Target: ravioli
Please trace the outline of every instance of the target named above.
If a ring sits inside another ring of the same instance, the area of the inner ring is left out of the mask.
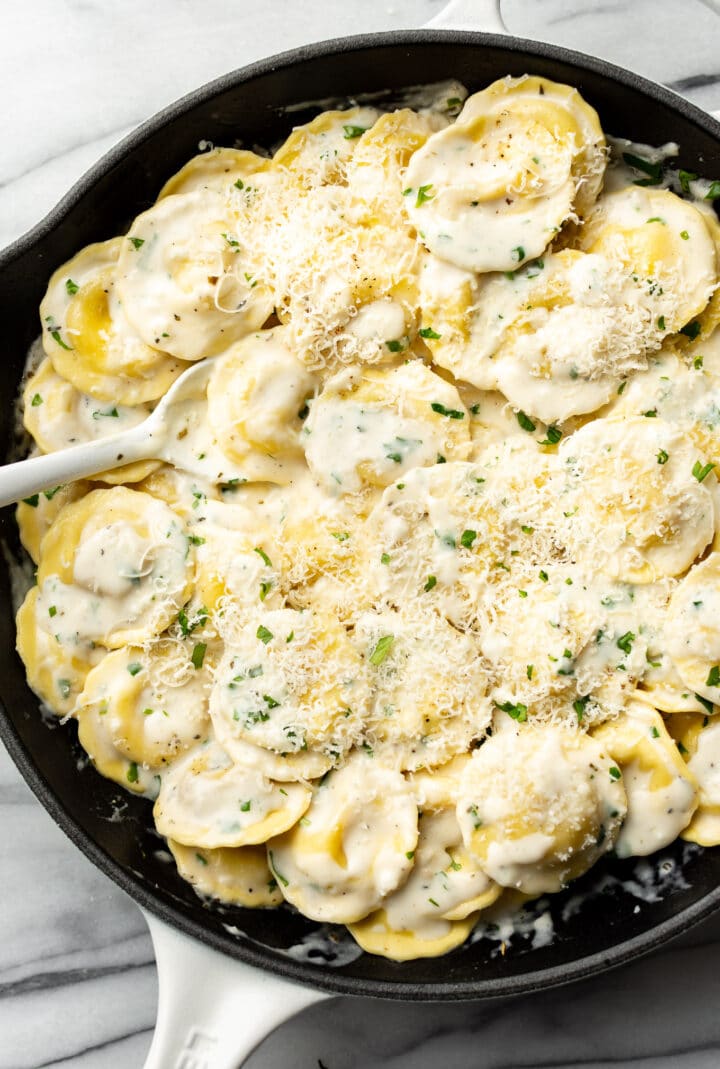
[[[413,854],[418,840],[417,810],[413,796],[401,774],[384,766],[367,753],[355,752],[340,769],[331,773],[315,791],[304,822],[267,845],[270,865],[285,898],[312,919],[337,923],[351,923],[365,917],[405,880],[412,867]]]
[[[148,346],[158,346],[179,359],[193,361],[218,353],[243,336],[262,326],[272,310],[272,295],[263,283],[248,277],[250,262],[233,231],[233,213],[225,198],[210,189],[168,195],[138,217],[121,246],[117,269],[117,283],[125,314]]]
[[[42,335],[29,354],[22,401],[22,421],[36,452],[50,453],[140,424],[190,363],[214,358],[204,388],[173,416],[174,464],[146,461],[32,495],[17,507],[19,534],[38,571],[17,615],[17,646],[31,688],[52,714],[76,721],[80,744],[99,773],[148,802],[179,873],[209,909],[291,907],[313,922],[345,925],[362,950],[400,963],[450,953],[526,898],[560,892],[609,854],[642,858],[681,838],[704,845],[720,844],[720,630],[716,592],[720,584],[720,222],[663,162],[636,182],[579,91],[542,77],[503,78],[471,95],[456,82],[427,88],[396,109],[359,104],[311,116],[273,150],[209,146],[173,173],[123,236],[82,249],[51,276],[41,307]]]
[[[622,774],[599,745],[586,735],[528,727],[496,733],[480,747],[463,771],[457,813],[465,846],[487,875],[501,885],[533,895],[555,891],[590,868],[616,841],[627,807]]]
[[[96,490],[63,509],[41,543],[38,572],[39,604],[54,620],[61,641],[76,641],[78,637],[114,648],[160,634],[177,615],[189,597],[192,583],[188,542],[178,517],[164,504],[139,491],[118,487],[108,490]]]
[[[40,307],[43,330],[43,346],[56,371],[79,391],[104,402],[135,405],[155,400],[164,394],[186,366],[166,350],[159,335],[146,342],[130,323],[118,287],[118,262],[124,239],[116,239],[88,246],[53,274]]]
[[[467,99],[456,122],[433,136],[413,155],[405,175],[408,214],[429,250],[457,266],[477,272],[509,271],[542,254],[556,232],[573,213],[584,214],[599,191],[605,164],[604,138],[597,115],[574,89],[542,78],[502,79]]]

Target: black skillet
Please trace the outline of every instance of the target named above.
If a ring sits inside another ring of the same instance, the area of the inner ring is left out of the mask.
[[[34,793],[70,838],[147,912],[159,958],[161,985],[158,1030],[147,1067],[157,1069],[183,1064],[229,1069],[274,1025],[315,998],[339,994],[418,1000],[454,1000],[496,997],[567,983],[633,959],[704,918],[720,905],[720,850],[705,850],[680,843],[643,862],[609,860],[547,904],[556,936],[546,946],[520,934],[502,954],[493,938],[481,939],[441,958],[399,964],[364,954],[350,954],[341,933],[317,933],[317,925],[288,910],[210,909],[175,872],[153,830],[149,804],[121,792],[84,762],[72,725],[50,727],[40,714],[15,651],[9,568],[0,565],[0,735]],[[218,145],[273,144],[319,109],[297,106],[311,100],[348,99],[387,90],[387,100],[407,86],[456,78],[473,91],[504,75],[536,74],[574,85],[599,112],[604,130],[644,143],[678,142],[682,167],[710,178],[720,177],[720,123],[668,90],[605,62],[558,47],[495,35],[429,29],[362,36],[316,44],[259,62],[202,87],[141,126],[83,177],[44,221],[0,255],[5,363],[0,439],[6,452],[12,436],[12,408],[27,348],[39,331],[37,310],[50,273],[84,245],[122,233],[135,215],[151,204],[164,181],[194,153],[202,139]],[[0,513],[0,535],[13,556],[21,557],[11,509]]]

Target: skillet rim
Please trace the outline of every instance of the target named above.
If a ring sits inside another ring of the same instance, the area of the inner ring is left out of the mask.
[[[586,69],[651,97],[675,111],[720,141],[720,121],[684,97],[662,85],[596,56],[541,41],[506,35],[457,30],[414,29],[378,32],[324,40],[275,54],[231,71],[192,90],[152,115],[123,138],[77,179],[71,187],[38,223],[0,251],[0,268],[3,268],[43,239],[83,197],[86,191],[110,170],[115,163],[144,140],[197,104],[231,88],[237,83],[278,70],[295,66],[305,60],[352,51],[370,50],[385,44],[447,43],[488,45],[550,59],[555,59]]]
[[[25,781],[54,821],[91,862],[143,908],[180,931],[223,954],[297,982],[335,994],[420,1001],[452,1001],[499,998],[567,984],[615,968],[654,949],[708,917],[720,907],[720,885],[677,913],[642,933],[597,953],[545,968],[526,970],[513,977],[425,983],[365,979],[334,972],[327,967],[296,961],[267,947],[226,937],[190,917],[169,902],[161,900],[109,855],[77,824],[35,764],[4,707],[0,706],[0,737]],[[126,154],[141,147],[144,141],[198,105],[253,78],[300,66],[305,61],[351,52],[374,51],[380,47],[446,43],[495,48],[534,58],[555,60],[601,76],[669,108],[720,142],[720,121],[671,90],[605,60],[563,47],[518,37],[459,30],[414,29],[364,34],[316,42],[261,59],[203,84],[154,114],[104,154],[37,224],[0,252],[0,269],[4,269],[46,239],[84,197]]]

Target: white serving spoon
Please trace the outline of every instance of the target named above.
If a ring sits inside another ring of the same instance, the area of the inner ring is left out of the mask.
[[[183,373],[161,399],[150,416],[132,428],[102,439],[81,444],[49,454],[30,458],[0,467],[0,507],[21,500],[41,491],[140,460],[160,459],[214,482],[229,482],[242,477],[215,444],[204,438],[200,454],[193,447],[196,439],[192,432],[197,429],[199,408],[204,404],[208,382],[217,358],[213,357],[194,364]]]

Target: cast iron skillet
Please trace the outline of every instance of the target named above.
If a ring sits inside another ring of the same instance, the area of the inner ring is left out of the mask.
[[[572,981],[633,958],[705,917],[720,905],[720,850],[705,850],[678,843],[647,863],[608,861],[551,903],[556,935],[551,944],[533,949],[529,940],[518,939],[503,956],[485,939],[440,958],[399,964],[364,954],[340,963],[305,954],[307,961],[286,955],[287,948],[308,940],[317,926],[288,910],[224,910],[206,907],[162,856],[163,843],[153,831],[149,803],[123,793],[84,762],[72,726],[50,728],[41,716],[15,652],[8,567],[0,566],[0,734],[27,782],[55,820],[88,857],[150,913],[226,955],[328,992],[407,999],[467,999],[512,994]],[[84,245],[123,232],[135,215],[151,204],[164,181],[195,152],[201,139],[218,145],[273,144],[318,110],[295,106],[305,101],[356,96],[451,78],[460,79],[472,92],[503,75],[537,74],[574,85],[599,112],[604,130],[652,145],[675,140],[680,146],[679,166],[714,179],[720,175],[720,123],[669,91],[608,63],[553,46],[493,35],[424,30],[370,35],[312,45],[252,65],[200,88],[140,127],[89,172],[42,223],[0,255],[5,365],[0,423],[0,441],[6,450],[12,434],[12,408],[27,347],[39,331],[37,309],[50,273]],[[666,892],[637,898],[623,889],[622,880],[659,878]],[[11,509],[0,514],[0,534],[12,552],[20,556]],[[587,890],[590,900],[576,909],[579,890]],[[112,819],[120,806],[124,820]]]

